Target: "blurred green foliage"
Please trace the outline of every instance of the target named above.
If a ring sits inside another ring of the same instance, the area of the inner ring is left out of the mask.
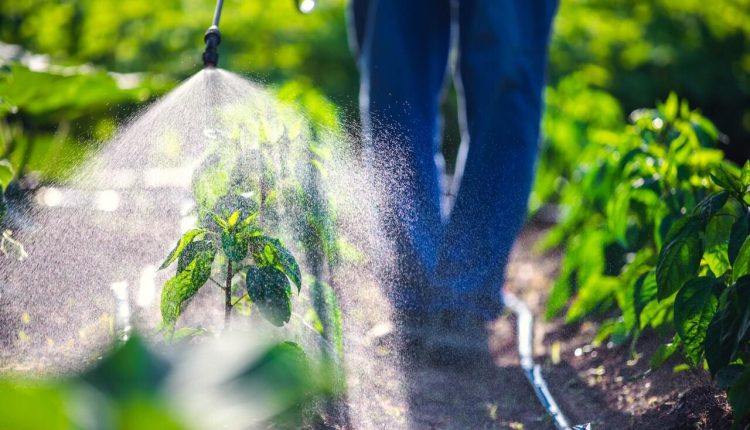
[[[713,120],[731,139],[730,155],[738,162],[750,157],[747,143],[750,139],[750,0],[720,0],[709,2],[694,0],[562,0],[550,53],[551,80],[553,85],[572,72],[579,72],[586,82],[611,92],[620,102],[625,112],[663,100],[672,91],[679,94]]]
[[[537,187],[544,186],[546,176],[555,171],[555,194],[544,194],[548,189],[535,190],[535,197],[557,197],[562,221],[551,229],[541,247],[561,247],[563,254],[560,271],[547,302],[548,319],[565,311],[565,322],[576,322],[598,316],[606,316],[595,339],[596,344],[608,339],[617,345],[630,341],[632,354],[641,333],[652,330],[668,339],[651,358],[653,367],[658,367],[679,350],[691,366],[709,369],[720,387],[728,390],[738,423],[750,413],[747,403],[747,381],[742,375],[750,372],[750,275],[750,238],[748,232],[750,193],[750,161],[741,169],[726,160],[716,146],[719,133],[712,123],[672,94],[655,109],[639,109],[630,114],[631,124],[613,121],[616,110],[607,111],[608,97],[575,81],[567,81],[550,91],[550,118],[559,118],[544,125],[550,132],[547,152],[561,157],[543,158]],[[573,136],[580,147],[564,158]],[[590,118],[584,114],[597,107],[603,114]],[[564,97],[572,89],[576,96]]]
[[[12,430],[102,429],[121,430],[175,430],[201,428],[188,418],[196,415],[190,409],[194,402],[212,403],[211,415],[217,428],[299,428],[315,418],[311,403],[334,393],[327,380],[318,373],[317,364],[308,358],[296,343],[283,342],[263,347],[246,363],[227,372],[216,370],[232,361],[227,355],[212,357],[211,365],[191,366],[167,361],[160,353],[196,358],[191,346],[169,347],[157,353],[139,337],[134,337],[118,346],[83,373],[62,378],[23,378],[3,376],[0,380],[0,428]],[[239,414],[237,408],[244,406],[246,411]]]

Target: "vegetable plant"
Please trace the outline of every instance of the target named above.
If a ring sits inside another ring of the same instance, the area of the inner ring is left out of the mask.
[[[204,286],[210,283],[220,288],[224,296],[225,326],[229,323],[232,308],[243,299],[249,299],[268,321],[277,326],[283,326],[291,317],[292,284],[301,290],[301,274],[299,266],[291,252],[277,239],[266,235],[256,222],[260,212],[251,209],[250,202],[243,196],[226,196],[202,226],[188,231],[182,236],[161,266],[162,270],[177,261],[177,274],[165,283],[161,298],[161,314],[166,328],[172,331],[186,301],[192,297]],[[240,297],[235,297],[235,278],[244,279],[244,289]],[[212,277],[212,269],[215,262],[222,267],[220,281]]]
[[[595,342],[609,338],[616,343],[630,342],[631,350],[635,349],[639,335],[650,328],[668,340],[652,357],[652,366],[658,367],[679,350],[690,365],[708,368],[721,388],[727,389],[738,423],[750,413],[750,364],[750,270],[749,213],[750,163],[740,168],[724,160],[722,152],[716,148],[721,136],[711,123],[672,94],[666,102],[653,109],[638,110],[631,115],[632,125],[622,127],[622,133],[604,132],[594,135],[576,159],[576,165],[561,188],[559,198],[562,208],[562,221],[547,236],[543,247],[561,245],[564,252],[560,273],[548,301],[547,316],[551,317],[566,309],[566,321],[572,322],[597,315],[606,315]]]
[[[226,321],[237,305],[239,313],[248,313],[254,307],[270,322],[279,326],[290,320],[292,287],[300,291],[302,282],[300,266],[285,243],[291,243],[299,250],[311,275],[304,281],[311,286],[310,299],[302,304],[313,307],[302,315],[340,354],[341,325],[335,292],[322,278],[327,275],[332,281],[333,266],[339,258],[338,248],[341,241],[335,230],[334,200],[324,192],[321,182],[326,174],[325,165],[332,153],[322,130],[310,125],[299,112],[260,91],[252,100],[222,106],[214,112],[213,128],[203,133],[208,137],[202,159],[193,177],[192,189],[196,204],[195,213],[198,226],[184,234],[161,267],[177,262],[177,274],[165,284],[162,296],[162,315],[166,329],[173,330],[182,305],[202,287],[209,284],[220,288],[223,294]]]

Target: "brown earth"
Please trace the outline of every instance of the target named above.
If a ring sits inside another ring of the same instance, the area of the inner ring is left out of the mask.
[[[348,328],[350,388],[346,421],[332,420],[324,424],[325,428],[489,429],[553,429],[552,421],[535,396],[520,367],[515,336],[515,317],[507,314],[494,323],[494,334],[490,343],[493,357],[465,366],[441,366],[432,364],[431,356],[415,360],[400,360],[392,348],[369,344],[356,334],[375,331],[385,318],[381,312],[366,312],[379,306],[367,293],[355,301],[356,310],[344,309]],[[672,369],[681,362],[675,357],[658,370],[649,371],[649,357],[661,342],[656,333],[647,333],[638,343],[636,356],[631,356],[627,346],[591,346],[598,324],[590,322],[566,326],[559,320],[547,322],[538,317],[535,322],[535,354],[553,395],[572,425],[591,423],[593,429],[729,429],[732,419],[726,396],[714,388],[706,371],[689,370],[676,373]],[[530,227],[524,232],[517,245],[508,269],[507,288],[525,301],[535,315],[542,315],[548,291],[559,267],[559,254],[541,255],[533,251],[533,246],[544,233],[544,228]]]

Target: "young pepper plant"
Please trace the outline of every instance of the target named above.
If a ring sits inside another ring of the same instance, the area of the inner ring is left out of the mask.
[[[246,297],[255,305],[263,317],[273,325],[282,326],[290,320],[291,311],[292,284],[301,291],[301,273],[298,263],[290,251],[277,239],[266,235],[256,222],[260,212],[251,210],[250,202],[241,196],[227,196],[201,227],[189,230],[180,239],[159,269],[164,269],[177,261],[176,274],[165,283],[161,297],[161,313],[165,330],[172,335],[178,318],[184,306],[201,288],[209,283],[215,284],[224,292],[225,328],[229,324],[232,308]],[[239,297],[233,297],[233,283],[236,278],[244,278],[246,292]],[[214,279],[212,275],[214,265],[223,266],[221,282]]]

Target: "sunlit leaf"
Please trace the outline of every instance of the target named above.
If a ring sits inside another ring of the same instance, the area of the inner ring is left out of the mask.
[[[750,274],[750,236],[748,236],[742,245],[739,250],[732,269],[732,277],[735,282],[742,276]]]
[[[641,328],[641,314],[647,305],[649,303],[656,297],[657,291],[657,286],[655,277],[655,273],[653,270],[643,274],[636,280],[633,291],[634,308],[636,324],[637,327]]]
[[[201,234],[205,233],[205,229],[192,229],[186,232],[179,240],[173,249],[165,260],[158,269],[160,270],[164,269],[173,263],[180,255],[188,244],[192,242],[195,238]]]
[[[216,253],[212,246],[207,249],[196,251],[194,257],[182,270],[164,284],[161,295],[160,307],[161,311],[162,319],[168,329],[173,328],[180,314],[183,304],[195,295],[198,291],[208,280],[211,274],[211,269]]]
[[[15,172],[12,166],[8,160],[0,160],[0,194],[3,190],[15,176]]]
[[[750,215],[746,214],[737,219],[731,228],[730,236],[728,244],[728,257],[731,264],[734,264],[739,253],[740,249],[747,238],[750,234]]]

